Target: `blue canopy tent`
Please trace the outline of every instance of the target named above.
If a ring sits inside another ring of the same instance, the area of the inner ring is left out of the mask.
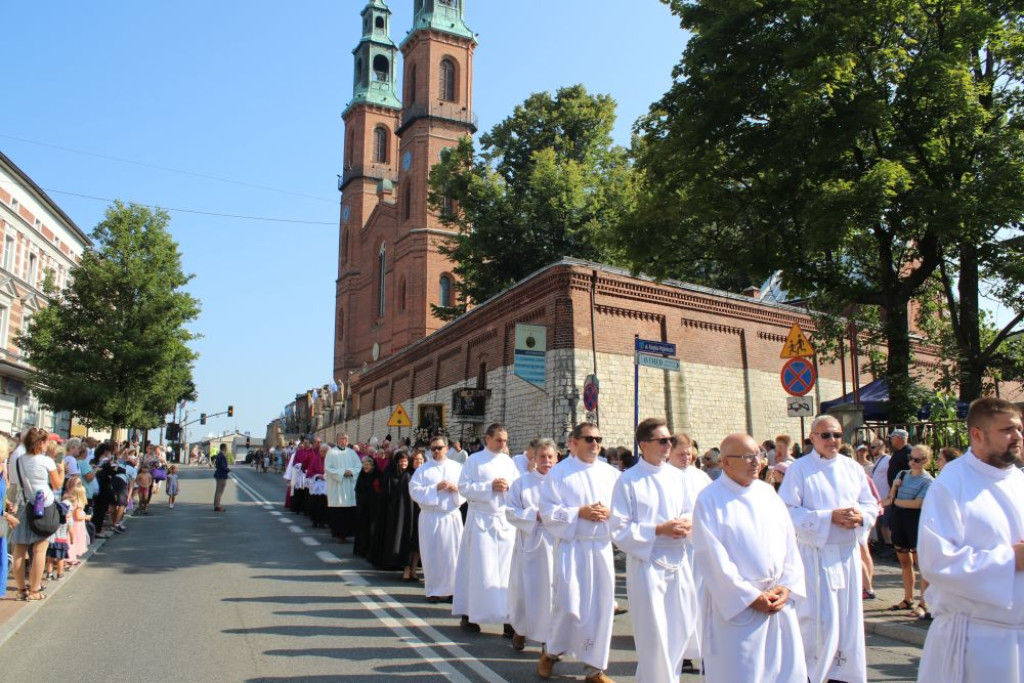
[[[861,387],[859,391],[859,402],[864,410],[864,420],[870,422],[887,422],[889,418],[889,394],[887,381],[883,379],[877,379]],[[822,402],[820,413],[826,413],[831,407],[841,404],[854,404],[854,396],[852,392],[839,398],[828,401]],[[927,403],[918,410],[918,420],[928,420],[931,416],[931,403]],[[962,419],[966,417],[968,404],[958,401],[957,406],[958,417]]]

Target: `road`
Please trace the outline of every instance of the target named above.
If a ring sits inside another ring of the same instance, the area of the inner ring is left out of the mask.
[[[402,582],[400,574],[373,571],[362,559],[351,557],[351,545],[332,544],[326,531],[311,529],[308,520],[282,510],[283,481],[275,474],[259,474],[244,466],[237,467],[225,495],[226,513],[212,512],[213,476],[208,469],[185,469],[181,474],[182,493],[173,511],[160,496],[148,516],[131,518],[128,533],[111,539],[0,648],[4,680],[205,681],[295,681],[315,678],[330,681],[382,681],[405,678],[421,681],[535,681],[536,646],[517,653],[492,625],[479,635],[460,631],[448,605],[426,604],[421,585]],[[915,681],[919,647],[871,636],[869,640],[869,678],[874,681]],[[616,619],[609,673],[616,681],[633,681],[636,663],[628,613]],[[568,662],[555,666],[556,678],[581,680],[581,664]],[[618,602],[628,605],[621,575]],[[684,681],[697,681],[697,675],[686,675]]]

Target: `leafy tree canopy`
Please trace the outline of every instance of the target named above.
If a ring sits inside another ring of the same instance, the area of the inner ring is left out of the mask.
[[[691,34],[674,85],[637,126],[636,152],[640,190],[636,211],[623,224],[619,242],[635,268],[660,277],[683,277],[734,289],[782,268],[788,290],[836,313],[851,305],[879,306],[887,346],[886,368],[895,419],[909,418],[914,411],[908,303],[946,261],[961,262],[964,243],[982,247],[974,267],[983,267],[986,250],[1000,230],[1018,230],[1024,206],[1024,148],[1020,121],[1022,48],[1020,5],[976,0],[733,0],[665,0]],[[959,324],[978,327],[980,321],[968,311]]]
[[[611,133],[615,119],[615,102],[606,95],[590,95],[582,85],[559,89],[556,94],[542,93],[531,95],[514,113],[480,138],[480,154],[469,137],[443,153],[441,162],[431,170],[429,200],[444,225],[459,233],[440,250],[454,263],[460,305],[434,311],[448,320],[465,311],[467,304],[482,302],[535,271],[565,256],[608,262],[617,260],[608,240],[609,227],[617,224],[631,207],[633,191],[627,151],[612,142]]]
[[[32,318],[27,332],[17,340],[34,369],[28,382],[43,404],[56,411],[71,411],[94,426],[151,428],[159,425],[179,400],[196,397],[191,371],[197,355],[188,345],[195,337],[185,326],[199,315],[199,302],[182,290],[192,277],[183,273],[178,246],[167,231],[169,216],[163,211],[116,202],[91,234],[96,246],[85,251],[80,262],[70,273],[71,281],[64,291],[50,291],[51,303]]]

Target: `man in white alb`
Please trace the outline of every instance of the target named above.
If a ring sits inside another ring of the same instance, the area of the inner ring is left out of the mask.
[[[452,568],[456,566],[463,529],[463,524],[459,509],[464,500],[459,493],[458,485],[463,465],[446,457],[447,441],[444,436],[436,436],[431,439],[429,446],[432,459],[415,470],[409,484],[410,498],[420,506],[418,526],[420,555],[422,560],[427,601],[433,603],[452,600],[455,577]]]
[[[847,683],[864,683],[867,679],[862,597],[862,574],[859,544],[861,528],[874,524],[878,509],[863,467],[853,459],[838,454],[844,436],[837,420],[830,416],[820,416],[811,423],[812,451],[789,466],[778,494],[789,508],[806,576],[808,598],[797,603],[810,683],[822,683],[831,680]]]
[[[552,568],[554,540],[541,521],[539,508],[541,486],[546,476],[557,461],[557,446],[552,439],[542,438],[533,443],[535,469],[526,472],[512,484],[508,498],[507,518],[518,530],[513,556],[509,586],[509,602],[510,622],[515,631],[512,641],[513,648],[523,650],[528,639],[542,644],[546,642],[551,619],[551,606]]]
[[[696,639],[698,603],[691,565],[686,553],[685,540],[692,532],[692,517],[685,508],[685,486],[681,471],[666,462],[674,441],[664,419],[648,417],[638,425],[635,436],[643,458],[620,475],[614,489],[611,508],[612,535],[615,545],[627,554],[626,579],[638,663],[635,680],[653,683],[674,683],[678,681],[686,646]]]
[[[800,599],[806,596],[803,566],[788,510],[771,486],[757,479],[760,457],[757,443],[747,434],[733,434],[721,443],[723,475],[699,494],[692,524],[696,566],[703,578],[702,601],[705,605],[703,662],[708,681],[807,683],[805,654],[797,614],[791,598]]]
[[[541,516],[544,525],[557,540],[554,559],[552,621],[548,640],[538,663],[538,676],[549,679],[555,662],[564,654],[571,654],[585,664],[586,680],[595,683],[608,683],[612,680],[604,672],[607,667],[613,626],[615,577],[609,518],[613,489],[619,473],[614,467],[597,459],[603,439],[598,426],[582,422],[573,429],[570,439],[571,456],[553,467],[541,488]]]
[[[327,492],[328,512],[328,521],[332,535],[338,543],[346,543],[349,537],[355,535],[356,511],[355,482],[361,468],[361,462],[358,455],[349,445],[349,437],[347,433],[339,433],[336,438],[336,447],[329,450],[325,458],[324,466]]]
[[[929,629],[921,659],[918,680],[923,683],[933,681],[1024,683],[1024,474],[1018,469],[1022,455],[1022,418],[1018,407],[1005,400],[987,396],[972,403],[967,416],[971,448],[961,457],[946,465],[929,489],[922,509],[917,546],[921,572],[929,584],[927,594],[934,620]]]
[[[484,441],[484,449],[470,456],[463,467],[458,483],[458,492],[470,502],[456,565],[453,605],[453,614],[461,616],[460,627],[473,632],[480,632],[480,623],[504,624],[504,635],[510,638],[515,634],[508,622],[508,585],[516,529],[506,520],[507,492],[519,474],[511,459],[504,451],[508,441],[507,428],[496,422],[488,427]]]

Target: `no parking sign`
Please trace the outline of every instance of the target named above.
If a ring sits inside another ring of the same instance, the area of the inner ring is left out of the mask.
[[[795,357],[788,360],[784,365],[780,374],[781,383],[785,391],[793,396],[804,396],[812,390],[816,381],[816,371],[812,362],[806,358],[800,357]]]

